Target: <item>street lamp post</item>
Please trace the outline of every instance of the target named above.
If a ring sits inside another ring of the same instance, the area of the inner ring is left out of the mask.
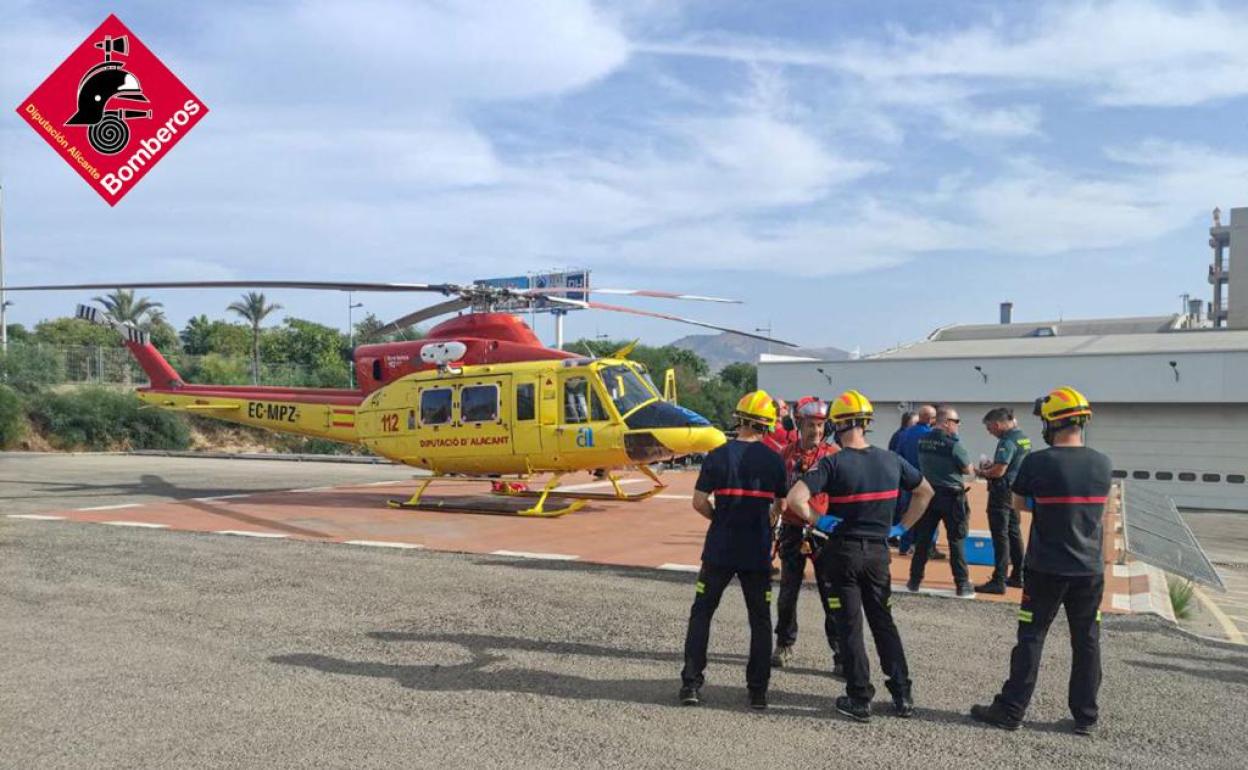
[[[354,339],[353,310],[357,308],[362,307],[364,303],[353,303],[353,292],[348,291],[348,344],[352,361],[349,365],[349,380],[351,389],[355,389],[354,366]]]
[[[0,187],[0,353],[7,354],[8,339],[7,330],[7,308],[14,303],[6,301],[4,287],[4,254],[3,231],[3,196],[2,187]]]

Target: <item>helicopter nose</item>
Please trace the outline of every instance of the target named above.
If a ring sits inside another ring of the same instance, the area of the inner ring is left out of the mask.
[[[726,442],[726,437],[719,429],[709,426],[692,426],[688,427],[657,428],[641,431],[633,431],[625,434],[625,445],[629,458],[638,462],[654,462],[692,454],[700,454],[708,452]]]

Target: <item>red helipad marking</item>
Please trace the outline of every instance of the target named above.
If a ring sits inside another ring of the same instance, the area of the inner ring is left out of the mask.
[[[672,471],[662,477],[670,485],[659,495],[640,502],[592,501],[576,513],[553,519],[395,509],[386,506],[387,499],[406,499],[416,490],[416,480],[383,487],[365,484],[314,491],[258,493],[145,504],[125,509],[125,521],[166,525],[169,529],[212,533],[224,531],[283,534],[292,539],[345,543],[409,545],[434,550],[487,555],[499,551],[536,556],[544,554],[593,563],[679,570],[697,569],[707,524],[690,506],[695,473]],[[492,499],[485,483],[448,480],[435,482],[428,490],[429,496]],[[1118,611],[1110,605],[1114,594],[1146,593],[1147,581],[1116,576],[1107,568],[1104,611]],[[948,561],[928,562],[923,588],[946,594],[954,589]],[[971,530],[987,530],[985,487],[976,484],[971,492]],[[116,510],[55,512],[68,520],[95,522],[118,520]],[[894,556],[891,566],[892,583],[902,586],[908,577],[910,558]],[[1021,590],[1009,588],[1005,596],[978,595],[980,600],[1020,602]],[[584,488],[598,483],[586,474],[565,478],[565,486]],[[972,581],[982,583],[992,574],[989,566],[969,565]],[[1112,523],[1107,523],[1107,557],[1113,559]],[[1026,537],[1030,515],[1023,514],[1023,530]],[[534,480],[529,486],[539,488],[542,480]]]

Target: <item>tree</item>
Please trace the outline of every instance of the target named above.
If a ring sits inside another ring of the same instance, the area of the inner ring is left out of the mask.
[[[7,324],[7,337],[10,342],[16,342],[20,343],[30,341],[31,337],[31,333],[21,324]]]
[[[95,325],[87,321],[75,318],[62,317],[40,321],[35,327],[32,341],[58,347],[90,346],[109,347],[116,347],[120,345],[120,338],[112,329]]]
[[[411,326],[387,333],[381,331],[387,324],[372,313],[368,313],[363,319],[355,324],[355,344],[366,344],[399,340],[413,340],[423,338],[424,334],[417,326]]]
[[[298,384],[321,387],[342,387],[348,385],[348,359],[343,355],[346,348],[346,337],[336,329],[299,318],[287,318],[281,328],[267,330],[260,340],[266,362],[285,363],[299,367],[303,373]]]
[[[261,324],[266,317],[283,306],[276,303],[268,304],[264,294],[256,292],[249,292],[243,296],[242,301],[231,303],[226,309],[235,313],[251,324],[252,334],[252,362],[253,384],[259,384],[260,380],[259,354],[260,334]]]
[[[737,362],[726,365],[719,373],[719,378],[742,395],[757,389],[757,367],[753,364],[742,362]]]
[[[180,340],[177,332],[168,321],[161,309],[153,309],[148,311],[146,319],[138,324],[139,328],[149,334],[152,344],[163,353],[168,354],[177,352],[180,347]]]
[[[153,301],[145,297],[136,297],[134,291],[119,288],[107,295],[94,297],[93,301],[102,305],[110,318],[119,322],[137,326],[160,308],[163,307],[162,303]],[[159,317],[163,319],[163,312]]]
[[[251,345],[251,331],[246,325],[230,323],[222,320],[209,320],[207,316],[202,314],[189,320],[180,334],[184,352],[191,355],[205,355],[214,353],[228,357],[244,357],[250,355]]]

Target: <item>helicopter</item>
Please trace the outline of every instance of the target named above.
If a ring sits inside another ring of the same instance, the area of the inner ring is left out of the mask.
[[[573,512],[592,500],[642,501],[665,487],[650,465],[710,450],[726,442],[725,435],[702,416],[675,403],[674,373],[666,371],[661,391],[643,366],[627,358],[631,345],[600,359],[544,346],[520,316],[496,309],[538,302],[554,307],[607,310],[685,323],[794,347],[793,343],[675,315],[590,301],[589,293],[728,303],[735,300],[658,291],[582,287],[518,288],[488,285],[290,281],[143,282],[5,287],[7,291],[195,288],[318,289],[359,292],[421,292],[442,294],[450,299],[408,314],[382,327],[382,332],[401,329],[446,314],[468,311],[434,325],[423,339],[360,345],[352,352],[357,388],[339,389],[187,384],[140,329],[112,320],[100,308],[78,305],[77,318],[114,328],[150,381],[136,395],[151,406],[282,432],[358,445],[392,461],[428,471],[409,500],[389,502],[399,508],[554,517]],[[452,498],[430,499],[424,496],[431,483],[445,478],[491,485],[491,506]],[[608,493],[557,489],[564,475],[585,470],[604,476],[613,489]],[[638,494],[623,491],[618,472],[631,469],[642,473],[654,486]],[[529,489],[525,480],[539,474],[550,474],[540,490]]]

